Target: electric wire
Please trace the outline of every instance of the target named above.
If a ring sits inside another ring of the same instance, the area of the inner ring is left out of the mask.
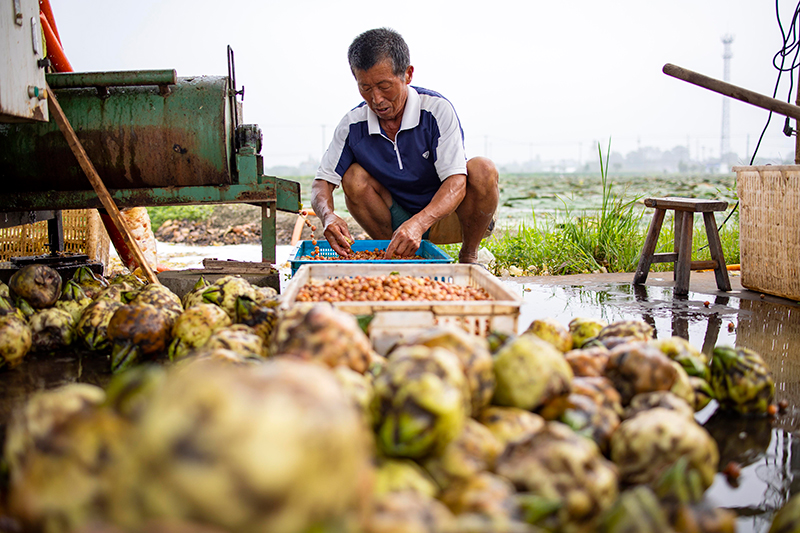
[[[798,39],[798,21],[800,17],[800,0],[796,6],[790,23],[788,32],[784,30],[779,8],[779,0],[775,0],[775,6],[777,21],[781,32],[783,45],[773,58],[773,66],[779,71],[772,96],[774,99],[777,95],[783,72],[789,72],[790,84],[786,101],[790,104],[794,86],[794,78],[792,74],[800,65],[798,61],[800,57],[800,39]],[[771,121],[774,112],[769,111],[766,123],[760,135],[749,164],[750,166],[754,164],[758,150]],[[720,225],[718,230],[723,228],[730,218],[736,211],[739,205],[738,199],[733,208]],[[789,67],[785,67],[786,60],[793,52],[794,56]],[[784,127],[784,133],[788,136],[792,135],[790,125],[788,129]],[[788,126],[789,117],[785,119]],[[777,63],[780,57],[780,64]]]

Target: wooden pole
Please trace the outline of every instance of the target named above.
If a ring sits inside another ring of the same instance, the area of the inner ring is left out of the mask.
[[[662,71],[668,75],[713,91],[718,93],[779,114],[800,120],[800,106],[772,98],[737,86],[732,84],[709,77],[668,63],[664,65]]]
[[[159,284],[158,278],[146,260],[140,248],[127,227],[117,207],[83,147],[75,132],[64,113],[54,94],[48,84],[47,89],[48,107],[62,133],[65,137],[69,146],[98,196],[103,206],[122,236],[123,240],[133,254],[136,262],[142,270],[146,278],[150,283]]]

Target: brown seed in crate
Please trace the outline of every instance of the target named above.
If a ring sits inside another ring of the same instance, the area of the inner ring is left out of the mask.
[[[421,277],[394,275],[382,276],[358,276],[318,281],[313,281],[301,287],[296,298],[298,302],[326,301],[331,302],[356,301],[463,301],[488,300],[492,298],[484,288],[462,285]]]
[[[321,260],[325,261],[334,260],[384,260],[386,251],[377,247],[373,251],[367,250],[353,252],[349,255],[345,256],[340,256],[336,255],[332,256],[324,256],[318,255],[319,249],[317,247],[312,255],[306,255],[299,258],[302,260]],[[417,260],[421,260],[425,259],[424,257],[417,255],[406,257],[397,257],[393,256],[392,259]]]

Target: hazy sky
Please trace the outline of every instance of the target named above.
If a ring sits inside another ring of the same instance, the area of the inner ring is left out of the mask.
[[[610,136],[613,150],[625,153],[643,145],[669,149],[679,144],[688,146],[692,157],[719,157],[723,97],[661,73],[664,63],[672,63],[722,80],[723,74],[723,34],[734,35],[730,82],[771,96],[777,75],[771,60],[783,44],[773,3],[762,0],[672,0],[664,3],[639,0],[590,1],[520,0],[407,0],[403,2],[192,0],[51,0],[65,51],[76,71],[96,71],[174,68],[180,76],[227,74],[226,44],[235,51],[237,82],[245,87],[244,120],[263,128],[265,166],[293,165],[321,155],[342,115],[361,101],[346,61],[346,49],[358,32],[386,25],[402,33],[409,45],[415,71],[413,84],[440,91],[455,105],[465,131],[468,156],[488,155],[501,164],[533,158],[597,160],[597,141],[605,148]],[[731,99],[731,147],[743,160],[754,148],[769,113]],[[795,140],[781,134],[784,118],[775,115],[758,154],[763,158],[793,157]],[[785,0],[779,5],[786,28],[796,5]],[[778,96],[785,100],[789,90],[787,74]]]

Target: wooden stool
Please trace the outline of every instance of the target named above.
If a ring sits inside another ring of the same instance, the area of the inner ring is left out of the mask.
[[[689,198],[665,197],[667,198],[647,198],[644,202],[646,206],[656,208],[651,222],[634,278],[633,284],[643,284],[646,280],[652,263],[674,262],[675,295],[688,295],[690,270],[714,269],[718,289],[722,291],[730,291],[731,287],[717,227],[713,212],[726,210],[728,204],[724,201]],[[694,213],[703,213],[712,261],[691,261]],[[665,215],[666,210],[674,210],[674,253],[654,253]]]

